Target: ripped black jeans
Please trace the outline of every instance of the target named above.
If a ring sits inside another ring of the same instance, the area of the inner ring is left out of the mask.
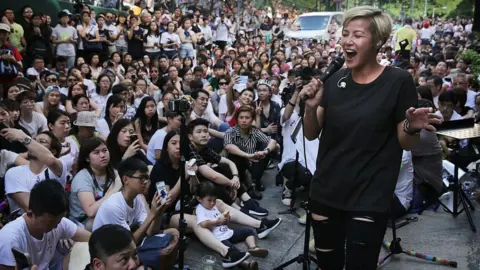
[[[347,270],[372,270],[377,268],[377,261],[389,218],[389,213],[365,212],[347,212],[332,208],[311,200],[309,202],[309,209],[312,214],[312,227],[314,232],[315,246],[319,270],[343,270],[345,265]]]

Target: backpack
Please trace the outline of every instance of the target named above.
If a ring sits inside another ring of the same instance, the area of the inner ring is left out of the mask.
[[[0,58],[0,77],[7,78],[14,78],[18,76],[18,71],[16,65],[13,64]],[[5,49],[0,49],[0,55],[11,54],[13,54],[13,50],[14,48],[11,44]]]

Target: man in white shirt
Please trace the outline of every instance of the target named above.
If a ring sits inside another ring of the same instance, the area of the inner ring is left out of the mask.
[[[39,269],[62,269],[62,262],[65,251],[69,252],[73,244],[71,240],[79,242],[87,242],[90,237],[90,232],[78,227],[72,222],[64,217],[68,210],[68,196],[62,185],[55,181],[44,181],[35,185],[30,194],[28,210],[26,214],[7,224],[0,231],[0,269],[11,270],[18,269],[12,251],[14,249],[22,253],[28,253],[31,263]]]
[[[107,224],[117,224],[131,231],[131,227],[139,226],[133,233],[134,242],[139,245],[145,234],[149,237],[160,233],[162,218],[164,212],[170,204],[170,199],[168,195],[165,199],[161,199],[157,193],[152,200],[151,206],[148,212],[143,195],[147,188],[147,183],[150,181],[149,176],[149,171],[147,165],[140,160],[133,157],[124,160],[119,164],[118,173],[122,180],[123,186],[122,190],[112,195],[102,203],[96,215],[93,226],[94,231]]]
[[[34,58],[32,67],[28,68],[26,72],[26,75],[29,76],[36,76],[39,80],[40,78],[40,74],[44,71],[49,69],[45,68],[45,63],[43,57],[39,55],[36,55]]]
[[[296,88],[287,104],[281,111],[281,121],[283,140],[283,151],[281,161],[278,165],[279,171],[277,178],[277,182],[284,184],[284,188],[281,199],[283,204],[289,206],[291,202],[292,190],[297,187],[309,185],[316,166],[316,157],[318,150],[319,141],[318,139],[311,141],[305,139],[306,149],[303,149],[303,134],[302,132],[299,113],[300,108],[299,107],[300,98],[298,96],[300,88]],[[297,135],[297,141],[295,142],[290,138],[297,125],[301,126]],[[299,173],[295,177],[296,156],[297,152],[299,153],[298,166],[297,171]],[[304,160],[306,155],[307,161]],[[287,180],[285,182],[283,178]]]
[[[212,43],[213,35],[212,30],[209,24],[208,16],[204,15],[201,18],[200,24],[198,26],[203,34],[204,34],[203,37],[205,38],[205,42],[204,46],[208,48],[210,48],[210,47]]]
[[[30,161],[29,165],[24,165],[15,167],[8,170],[5,175],[5,192],[12,212],[20,209],[21,212],[28,210],[30,193],[34,185],[45,180],[56,180],[64,187],[66,183],[67,167],[58,157],[61,152],[62,146],[59,140],[49,131],[43,132],[39,134],[33,139],[24,133],[22,130],[9,128],[1,130],[0,135],[8,140],[21,142],[28,150],[28,157]]]
[[[229,30],[232,25],[232,24],[229,19],[225,17],[225,15],[224,11],[220,11],[220,15],[215,21],[214,25],[216,29],[216,39],[215,43],[220,49],[224,50],[227,43],[229,32]]]
[[[458,102],[458,101],[453,91],[446,91],[439,95],[438,102],[438,106],[439,110],[434,114],[441,116],[443,121],[451,121],[463,119],[461,118],[463,117],[454,110]]]
[[[35,99],[36,97],[34,93],[29,91],[24,91],[17,94],[16,100],[20,106],[20,110],[21,114],[20,115],[19,124],[27,130],[31,136],[36,136],[40,132],[44,131],[48,131],[47,120],[43,114],[34,111]]]

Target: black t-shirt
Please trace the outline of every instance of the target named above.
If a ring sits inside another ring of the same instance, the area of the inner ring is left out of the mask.
[[[413,79],[407,71],[396,68],[386,67],[382,74],[371,83],[362,85],[354,82],[347,69],[342,70],[333,75],[326,83],[321,106],[325,109],[323,129],[317,157],[317,165],[310,192],[310,197],[314,200],[333,208],[346,211],[364,211],[387,212],[390,206],[398,176],[401,163],[402,152],[397,135],[397,124],[405,119],[405,111],[417,104],[417,95]],[[346,88],[340,89],[337,85],[340,80],[346,83]]]

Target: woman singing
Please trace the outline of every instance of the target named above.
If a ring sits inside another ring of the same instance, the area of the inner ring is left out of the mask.
[[[439,119],[432,114],[431,108],[423,108],[415,109],[417,97],[413,80],[407,71],[396,68],[381,66],[376,60],[376,54],[389,37],[392,31],[391,18],[380,10],[369,6],[354,7],[345,12],[342,36],[342,45],[345,55],[347,68],[335,73],[324,85],[314,78],[300,93],[300,97],[307,97],[304,122],[309,124],[304,126],[305,136],[310,140],[316,139],[322,133],[317,160],[317,167],[311,183],[309,208],[312,214],[312,226],[314,230],[315,244],[319,268],[324,270],[351,269],[376,269],[378,256],[385,231],[402,157],[402,149],[408,150],[419,141],[419,134],[422,129],[434,131],[433,123],[440,123]]]

